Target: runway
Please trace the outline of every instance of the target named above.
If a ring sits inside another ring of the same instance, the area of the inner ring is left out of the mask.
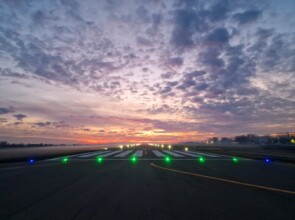
[[[111,150],[101,150],[93,152],[80,154],[76,154],[68,156],[70,158],[74,160],[80,160],[82,159],[93,160],[99,157],[104,158],[108,160],[129,160],[133,156],[134,156],[141,160],[161,160],[165,157],[173,157],[174,159],[189,160],[194,160],[201,157],[205,159],[205,158],[210,160],[213,159],[226,160],[230,160],[231,156],[212,154],[213,153],[208,153],[196,151],[173,150],[157,149],[148,149],[122,150],[115,149]],[[50,158],[49,161],[57,161],[62,159],[63,157]],[[245,160],[245,158],[242,159]]]
[[[31,163],[0,164],[0,219],[142,219],[294,219],[295,195],[295,167],[287,164],[271,163],[243,158],[238,158],[236,162],[231,157],[215,154],[193,151],[171,150],[136,148],[138,149],[113,149],[54,158],[50,160],[38,161]],[[68,158],[67,162],[63,162],[64,158]],[[132,160],[135,156],[136,160]]]

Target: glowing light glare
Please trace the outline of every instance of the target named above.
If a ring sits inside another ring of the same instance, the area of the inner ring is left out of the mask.
[[[123,149],[123,146],[121,145],[118,147],[121,149]]]
[[[63,159],[62,157],[62,163],[68,163],[69,162],[69,158],[68,157],[64,157]]]
[[[169,151],[172,147],[170,144],[168,147]]]
[[[239,161],[240,160],[236,157],[233,157],[232,160],[234,163],[238,163]]]
[[[272,161],[268,158],[266,158],[265,161],[266,163],[270,163]]]
[[[35,162],[35,160],[33,159],[31,159],[29,160],[28,161],[29,164],[34,164]]]
[[[101,157],[97,157],[97,161],[98,163],[102,163],[103,162],[103,158]]]
[[[295,144],[295,139],[291,139],[290,143],[291,142],[293,144]]]
[[[168,156],[167,156],[164,158],[165,162],[169,163],[171,160],[172,159]]]
[[[198,161],[201,163],[205,163],[205,158],[203,157],[199,157]]]
[[[186,146],[185,151],[188,151],[188,147],[187,148]]]
[[[137,157],[136,156],[132,156],[131,159],[130,159],[132,163],[138,162],[137,161]]]

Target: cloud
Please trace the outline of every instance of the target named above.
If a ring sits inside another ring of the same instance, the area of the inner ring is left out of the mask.
[[[167,64],[175,67],[176,66],[181,66],[183,63],[183,58],[181,57],[172,57],[174,58],[169,58]]]
[[[154,32],[157,31],[158,31],[159,27],[162,23],[163,19],[163,14],[159,13],[155,13],[153,14],[152,15],[152,28]]]
[[[229,11],[228,1],[224,0],[222,0],[211,6],[211,7],[207,12],[206,10],[206,14],[211,21],[214,22],[226,19],[227,18],[227,14]]]
[[[4,69],[0,68],[0,76],[4,77],[8,77],[22,79],[27,79],[29,78],[28,75],[19,73],[17,72],[13,72],[12,70],[5,68],[7,69]]]
[[[63,121],[58,121],[60,122],[51,122],[52,125],[56,128],[58,128],[65,129],[70,127],[70,125]]]
[[[149,11],[142,5],[138,7],[136,11],[136,14],[139,19],[145,23],[149,23],[151,19],[149,15]]]
[[[161,78],[165,79],[169,79],[173,77],[174,73],[172,72],[165,72],[167,73],[162,73],[161,76]]]
[[[182,90],[187,90],[187,89],[192,87],[196,85],[198,81],[201,81],[206,73],[205,71],[192,71],[194,72],[190,72],[183,75],[182,80],[181,78],[179,85],[175,88]]]
[[[14,127],[19,136],[23,135],[20,130],[28,126],[32,136],[40,130],[45,134],[57,131],[65,136],[74,130],[90,140],[94,132],[82,132],[81,129],[106,128],[105,132],[95,132],[104,137],[120,130],[135,129],[132,134],[125,133],[120,136],[142,134],[134,126],[162,129],[159,133],[169,131],[174,132],[183,129],[189,132],[201,131],[212,132],[230,132],[231,127],[237,128],[242,122],[244,127],[239,130],[253,130],[253,123],[266,132],[276,128],[265,129],[275,123],[282,128],[290,125],[294,120],[292,107],[294,99],[294,38],[291,31],[293,15],[289,7],[284,7],[286,11],[265,2],[258,1],[198,0],[162,2],[158,1],[63,1],[35,1],[16,4],[10,0],[0,4],[0,47],[1,51],[0,88],[1,103],[0,114],[12,114],[20,123],[23,118],[9,105],[17,106],[17,111],[38,116],[38,121],[23,123],[23,126]],[[101,114],[101,117],[88,118],[92,114]],[[67,116],[68,112],[72,115],[83,115],[79,118]],[[51,106],[61,105],[59,112]],[[6,129],[7,125],[2,123],[0,129]],[[83,99],[89,104],[84,109]],[[262,21],[256,25],[247,25]],[[18,95],[23,94],[23,101]]]
[[[47,121],[43,122],[36,122],[32,124],[32,127],[46,128],[50,128],[65,129],[70,128],[70,125],[68,124],[64,121],[56,121],[58,122],[54,121],[52,122],[50,121]]]
[[[5,123],[9,122],[8,121],[6,118],[0,118],[0,124]]]
[[[206,66],[207,66],[213,69],[220,68],[224,66],[224,62],[222,58],[220,58],[220,52],[216,49],[209,49],[199,54],[199,58],[200,62]]]
[[[194,42],[193,43],[192,36],[193,32],[187,29],[186,29],[177,28],[173,30],[172,36],[171,43],[177,47],[187,47],[187,48],[192,46]]]
[[[13,125],[16,126],[23,125],[25,123],[21,122],[14,122]]]
[[[42,11],[38,10],[31,15],[33,23],[41,25],[43,25],[44,20],[46,19],[44,13]]]
[[[148,108],[136,110],[136,112],[148,112],[150,114],[154,115],[154,114],[171,113],[171,114],[177,112],[177,109],[174,108],[166,104],[162,104],[164,105],[158,106],[155,105],[150,108]]]
[[[13,115],[17,120],[22,121],[23,119],[27,117],[27,115],[21,114],[15,114],[17,115]]]
[[[205,21],[204,17],[195,10],[190,8],[186,8],[188,9],[179,9],[174,11],[174,16],[175,22],[171,38],[171,42],[174,46],[182,48],[187,48],[193,46],[194,42],[193,36],[195,32],[202,32],[207,28],[207,24]]]
[[[48,121],[46,122],[40,122],[34,123],[35,126],[42,127],[49,127],[52,123]]]
[[[145,38],[141,37],[137,37],[136,39],[137,43],[141,46],[152,46],[152,42],[149,40]]]
[[[243,12],[234,14],[233,17],[233,19],[237,22],[242,25],[250,23],[255,21],[262,15],[262,11],[260,10],[250,10]]]
[[[216,28],[216,29],[209,33],[205,38],[205,42],[209,44],[217,45],[221,45],[227,43],[229,41],[230,37],[229,33],[226,28]]]
[[[11,107],[0,107],[0,115],[7,114],[15,112],[14,108],[10,106]]]

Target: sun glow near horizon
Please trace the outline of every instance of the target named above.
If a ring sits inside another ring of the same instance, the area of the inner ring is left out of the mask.
[[[294,131],[295,117],[294,80],[294,43],[291,28],[294,22],[293,1],[287,0],[278,5],[275,0],[251,2],[237,1],[169,1],[165,2],[125,0],[124,3],[108,1],[40,1],[14,3],[7,1],[2,3],[0,9],[0,30],[0,139],[15,143],[123,143],[143,142],[172,143],[187,141],[204,141],[211,137],[231,137],[238,134],[253,133],[260,135],[286,131]]]

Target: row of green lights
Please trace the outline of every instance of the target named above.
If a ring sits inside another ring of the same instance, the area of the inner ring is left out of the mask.
[[[62,163],[65,164],[69,162],[69,158],[67,157],[63,157],[61,160]],[[99,163],[102,163],[103,161],[103,157],[97,157],[96,161]]]
[[[167,156],[165,156],[164,161],[168,163],[171,162],[171,157]],[[203,157],[199,157],[198,160],[200,163],[205,163],[205,158]]]
[[[135,156],[132,156],[130,159],[131,162],[136,163],[138,160],[139,159]],[[65,158],[62,158],[61,162],[65,164],[69,162],[69,158],[67,157],[63,157]],[[164,161],[168,163],[171,162],[171,157],[167,156],[165,156]],[[198,160],[200,163],[205,163],[205,161],[206,161],[204,157],[199,157]],[[97,157],[96,161],[99,163],[102,163],[103,161],[103,157]],[[238,163],[239,161],[240,160],[236,157],[233,157],[232,160],[234,163]]]
[[[200,163],[205,163],[206,161],[204,157],[199,157],[198,160]],[[169,163],[171,160],[172,159],[168,156],[167,155],[164,159],[165,162]],[[233,157],[232,160],[234,163],[238,163],[239,161],[240,160],[236,157]]]
[[[67,157],[65,157],[61,159],[61,162],[65,164],[69,162],[69,158]],[[103,157],[97,157],[96,160],[98,163],[102,163],[104,159]],[[137,157],[133,156],[129,159],[133,162],[137,162],[138,158],[137,160]]]

